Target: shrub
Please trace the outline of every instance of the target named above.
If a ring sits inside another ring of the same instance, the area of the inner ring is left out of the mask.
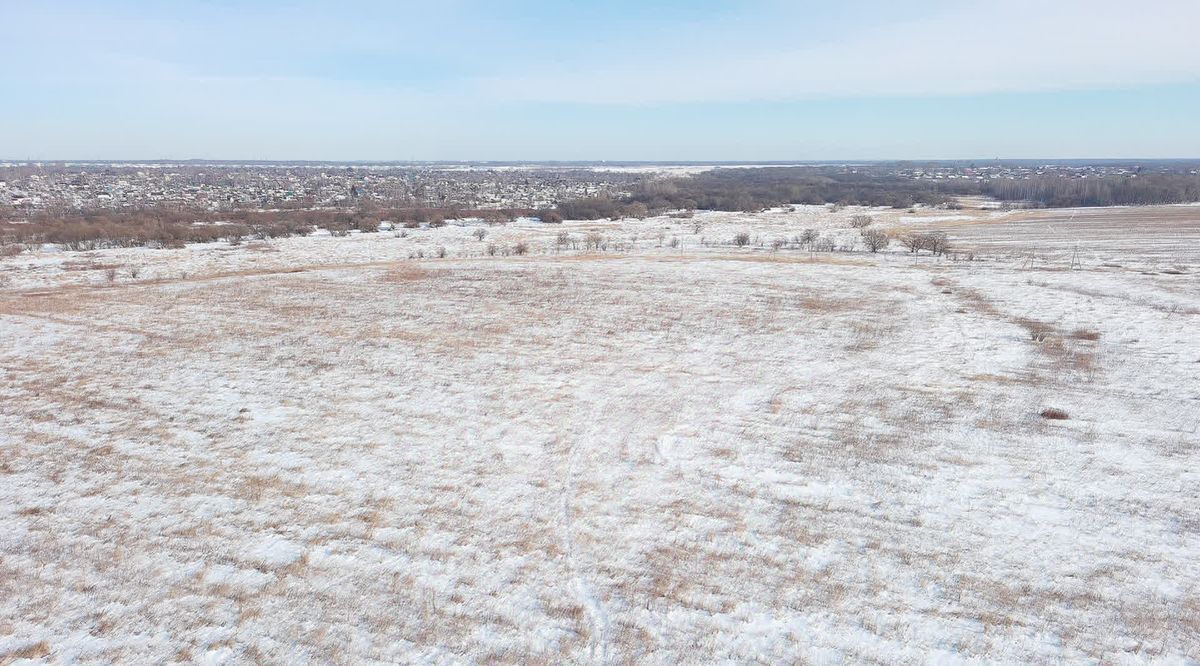
[[[1069,414],[1064,410],[1056,408],[1047,408],[1042,410],[1039,414],[1042,418],[1050,420],[1065,420],[1069,419]]]
[[[519,241],[514,245],[512,250],[514,254],[519,256],[524,255],[528,253],[528,244],[524,241]]]
[[[869,215],[857,214],[852,217],[849,225],[853,228],[863,229],[870,226],[873,221]]]
[[[494,256],[497,254],[498,248],[493,242],[487,245],[486,251],[489,256]]]
[[[1054,333],[1054,329],[1049,325],[1029,318],[1021,318],[1016,320],[1016,323],[1026,329],[1032,342],[1041,343],[1046,341],[1052,337]]]
[[[925,246],[935,255],[941,255],[945,253],[948,248],[948,240],[947,235],[943,232],[933,232],[926,234],[926,239]]]
[[[537,216],[540,221],[544,223],[558,224],[563,222],[563,217],[559,212],[552,210],[543,210],[538,212]]]
[[[733,244],[738,247],[743,247],[749,245],[750,241],[750,235],[745,232],[741,232],[736,234],[733,238]]]
[[[435,251],[437,258],[445,258],[447,254],[447,249],[443,246],[438,246]]]
[[[879,229],[874,229],[862,228],[860,234],[864,244],[870,252],[875,253],[882,249],[885,249],[890,243],[890,238],[887,233]]]
[[[922,249],[927,249],[927,235],[922,233],[907,233],[900,238],[901,244],[912,253],[916,254]]]
[[[472,236],[474,236],[477,240],[482,241],[486,237],[487,233],[486,229],[482,228],[477,228],[472,232]]]

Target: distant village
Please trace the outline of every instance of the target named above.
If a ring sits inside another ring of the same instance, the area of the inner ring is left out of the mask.
[[[154,208],[215,211],[344,208],[369,208],[373,206],[405,206],[542,209],[564,200],[623,196],[650,179],[706,169],[702,167],[637,166],[631,167],[509,165],[505,166],[454,165],[264,164],[146,162],[142,163],[72,163],[0,162],[0,214],[12,220],[39,213]],[[1051,175],[1075,180],[1112,176],[1136,177],[1145,170],[1158,170],[1153,166],[1118,164],[1060,164],[996,163],[981,165],[957,163],[871,163],[859,165],[813,165],[815,171],[870,174],[922,181],[982,181],[1031,179]]]
[[[496,208],[546,208],[558,200],[599,196],[621,196],[644,178],[636,173],[582,169],[495,169],[411,167],[332,166],[328,167],[280,166],[65,164],[7,164],[0,164],[0,210],[21,213],[163,207],[184,210],[207,210],[369,207],[373,205],[403,205],[481,209]]]

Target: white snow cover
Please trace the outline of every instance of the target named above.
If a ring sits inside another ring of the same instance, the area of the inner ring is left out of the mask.
[[[490,228],[481,242],[468,226],[166,250],[28,253],[0,260],[0,662],[416,663],[900,663],[1195,662],[1200,652],[1200,225],[1195,208],[1117,209],[1077,215],[1062,232],[1068,213],[842,210],[802,207],[794,211]],[[816,253],[771,243],[812,227],[850,243],[849,216],[865,212],[887,229],[947,229],[960,261],[892,251]],[[527,256],[488,255],[521,240],[532,247]],[[606,236],[607,251],[582,249],[588,232]],[[755,239],[742,249],[728,241],[744,229]],[[557,247],[560,230],[579,243]]]

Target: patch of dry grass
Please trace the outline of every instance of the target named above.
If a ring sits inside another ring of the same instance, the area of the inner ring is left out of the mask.
[[[18,660],[29,659],[40,659],[50,654],[51,650],[49,642],[43,640],[10,650],[0,654],[0,666],[6,666]]]
[[[389,283],[402,283],[427,279],[432,275],[431,271],[422,267],[415,263],[409,262],[399,264],[385,272],[383,276],[383,281]]]

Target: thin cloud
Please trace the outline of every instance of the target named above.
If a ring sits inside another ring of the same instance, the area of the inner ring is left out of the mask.
[[[793,44],[725,42],[706,34],[709,43],[629,61],[610,58],[573,62],[567,66],[519,76],[481,77],[473,83],[478,94],[497,100],[598,104],[781,101],[837,97],[955,95],[1117,87],[1200,80],[1200,40],[1195,40],[1194,27],[1200,24],[1200,3],[1188,1],[1165,2],[1020,2],[971,4],[934,16],[841,35],[822,35],[814,45],[794,46],[809,39],[798,26]]]

